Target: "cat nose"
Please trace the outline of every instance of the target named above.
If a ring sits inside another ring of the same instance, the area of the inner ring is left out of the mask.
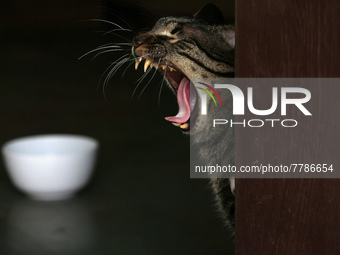
[[[137,47],[141,45],[149,42],[153,38],[155,37],[147,33],[143,33],[143,34],[138,35],[133,39],[132,43],[134,47]]]

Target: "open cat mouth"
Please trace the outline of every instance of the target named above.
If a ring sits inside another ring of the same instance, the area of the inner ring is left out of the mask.
[[[160,62],[156,64],[145,58],[140,57],[136,60],[135,67],[136,71],[141,62],[145,60],[144,65],[144,73],[149,68],[155,67],[166,79],[177,96],[177,100],[179,109],[177,115],[164,118],[171,122],[176,126],[180,127],[183,131],[188,132],[190,129],[190,121],[191,111],[194,107],[196,102],[196,93],[189,93],[195,91],[194,89],[190,89],[192,85],[190,84],[190,80],[176,67],[174,65],[167,62],[165,63]]]

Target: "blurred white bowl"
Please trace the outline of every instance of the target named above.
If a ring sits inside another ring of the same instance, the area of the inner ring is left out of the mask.
[[[50,135],[41,135],[19,138],[8,142],[3,145],[2,150],[6,167],[10,177],[14,185],[33,199],[42,200],[58,200],[72,197],[75,193],[87,184],[93,171],[98,147],[98,143],[95,139],[88,137],[76,135],[65,135],[54,134]]]

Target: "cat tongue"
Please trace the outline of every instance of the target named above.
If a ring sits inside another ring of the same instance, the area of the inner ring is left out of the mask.
[[[190,81],[185,78],[184,77],[180,83],[177,93],[177,98],[179,109],[179,110],[176,116],[168,117],[164,118],[168,121],[179,123],[183,123],[187,122],[190,117],[190,102],[189,104],[190,96]]]

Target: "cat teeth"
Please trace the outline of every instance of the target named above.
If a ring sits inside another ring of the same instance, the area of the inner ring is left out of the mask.
[[[150,65],[151,68],[152,66],[153,68],[153,65],[151,61],[147,60],[145,60],[144,67],[144,72],[146,72],[146,71]],[[141,56],[140,58],[136,60],[135,65],[135,70],[137,70],[139,66],[139,65],[142,61],[143,60]]]
[[[144,67],[144,71],[145,73],[148,68],[149,67],[153,67],[158,68],[154,66],[151,61],[147,60],[145,60]],[[137,70],[139,66],[143,59],[142,58],[141,56],[140,58],[135,61],[135,70]],[[168,66],[168,67],[164,65],[160,65],[162,66],[159,66],[159,68],[164,70],[168,68],[171,71],[175,71],[175,69],[171,67]]]
[[[175,122],[172,122],[173,125],[177,127],[180,127],[182,129],[188,129],[189,126],[188,123],[183,123],[183,124]]]
[[[137,70],[140,63],[141,63],[142,59],[143,58],[140,58],[136,60],[135,65],[135,70]]]
[[[146,60],[144,66],[144,72],[146,72],[146,71],[151,64],[151,68],[152,67],[152,63],[148,60]]]
[[[158,68],[153,65],[151,61],[147,60],[145,60],[144,67],[144,72],[146,72],[146,71],[149,67],[153,68],[152,67]],[[164,70],[169,69],[171,72],[176,71],[175,69],[169,66],[161,65],[160,64],[159,69],[163,69]],[[140,64],[143,60],[141,56],[140,58],[135,61],[135,70],[137,70]]]
[[[189,125],[187,124],[189,123],[183,123],[185,124],[181,124],[180,127],[180,128],[185,129],[187,129]]]

